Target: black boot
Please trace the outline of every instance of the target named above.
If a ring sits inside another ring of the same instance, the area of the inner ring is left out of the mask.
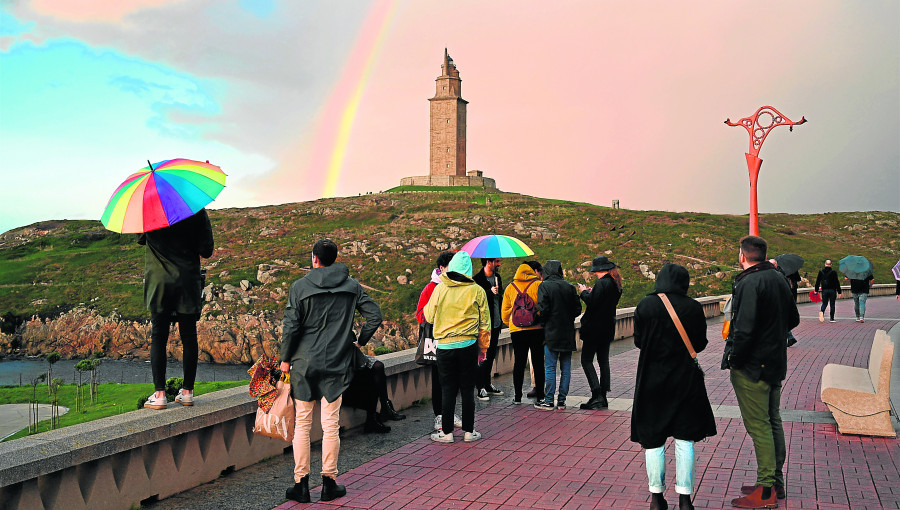
[[[292,488],[287,489],[285,494],[287,499],[302,503],[309,503],[311,500],[309,490],[309,476],[308,474],[302,478],[300,482],[296,483]]]
[[[651,493],[650,510],[667,510],[668,504],[664,497],[662,493]]]
[[[366,422],[364,426],[364,433],[387,433],[391,431],[391,427],[384,424],[380,421],[379,417],[376,413],[372,412],[367,414],[367,418]]]
[[[330,501],[343,496],[347,493],[345,486],[337,484],[334,479],[323,475],[322,480],[322,487],[320,501]]]
[[[404,420],[406,416],[397,412],[394,408],[391,400],[387,399],[382,405],[382,408],[380,413],[382,421],[392,420],[397,421]]]
[[[592,396],[586,403],[581,404],[580,409],[585,410],[599,410],[606,409],[608,406],[606,399],[605,393],[600,390],[592,390]]]
[[[679,510],[694,510],[694,506],[692,504],[690,495],[679,494]]]

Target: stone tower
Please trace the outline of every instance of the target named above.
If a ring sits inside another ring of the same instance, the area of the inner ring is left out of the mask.
[[[466,106],[468,102],[461,98],[461,80],[456,66],[445,48],[445,52],[442,67],[442,73],[436,80],[436,94],[430,100],[430,176],[466,176]]]

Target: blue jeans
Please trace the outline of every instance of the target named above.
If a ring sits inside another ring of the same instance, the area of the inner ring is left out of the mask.
[[[675,439],[676,481],[676,493],[686,495],[692,494],[694,461],[694,441]],[[646,467],[649,483],[649,489],[651,493],[662,493],[665,489],[665,445],[659,447],[645,450]]]
[[[571,363],[572,351],[552,351],[544,346],[545,388],[545,398],[547,402],[553,402],[553,396],[556,390],[556,366],[558,361],[560,368],[560,372],[559,391],[557,401],[557,405],[565,402],[569,389],[571,374]]]
[[[852,293],[854,304],[854,309],[855,315],[857,319],[863,319],[865,315],[865,310],[868,293]]]

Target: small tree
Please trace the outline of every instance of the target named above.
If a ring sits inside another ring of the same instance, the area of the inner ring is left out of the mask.
[[[29,408],[29,433],[37,432],[37,425],[39,421],[38,412],[39,408],[36,396],[36,386],[46,379],[46,374],[42,374],[30,381],[33,388],[33,393]]]
[[[46,355],[46,359],[49,364],[48,372],[47,376],[48,388],[52,383],[53,379],[52,378],[52,367],[55,363],[59,361],[61,357],[59,353],[54,351]]]
[[[83,393],[83,373],[86,371],[93,370],[93,365],[92,360],[81,360],[75,365],[75,369],[78,375],[78,379],[76,387],[76,411],[80,410],[84,412],[85,403]]]
[[[52,429],[59,425],[59,397],[58,399],[59,389],[64,382],[63,378],[55,378],[49,385],[51,397],[51,429]]]

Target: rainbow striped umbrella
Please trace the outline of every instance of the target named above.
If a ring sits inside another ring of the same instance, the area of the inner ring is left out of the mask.
[[[193,215],[214,200],[224,187],[226,175],[219,167],[212,164],[185,159],[173,159],[150,164],[127,178],[113,193],[101,218],[101,222],[107,229],[121,233],[142,233],[166,227]]]
[[[522,257],[534,255],[534,252],[525,243],[518,239],[510,236],[500,235],[487,235],[474,238],[464,245],[460,250],[467,252],[473,258],[509,258]]]

